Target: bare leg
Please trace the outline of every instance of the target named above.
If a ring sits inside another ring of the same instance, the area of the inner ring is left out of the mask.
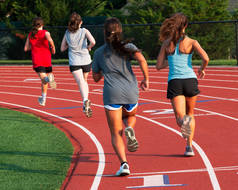
[[[186,113],[186,101],[184,96],[181,95],[179,96],[174,97],[171,101],[174,112],[176,119],[176,121],[179,127],[181,127],[183,118]]]
[[[191,134],[189,139],[187,139],[187,144],[188,146],[192,146],[192,140],[194,136],[195,125],[194,114],[194,109],[196,102],[197,96],[191,97],[186,97],[186,98],[183,96],[175,96],[171,101],[175,115],[178,126],[181,127],[182,123],[182,120],[185,114],[189,115],[192,119],[190,124],[191,130]]]
[[[186,114],[190,116],[192,119],[190,125],[191,129],[191,133],[190,138],[187,139],[187,144],[188,146],[192,146],[192,140],[194,136],[195,126],[194,110],[197,98],[197,96],[193,96],[195,97],[186,97]]]
[[[123,134],[122,117],[122,108],[118,110],[111,110],[105,109],[106,114],[108,123],[110,129],[111,135],[111,139],[112,145],[121,163],[123,162],[127,162],[125,150],[125,147],[122,136]]]
[[[136,121],[136,115],[135,117],[137,110],[137,109],[136,107],[133,111],[129,112],[128,112],[124,109],[123,108],[122,114],[123,114],[122,116],[124,125],[127,127],[129,126],[133,128],[135,127]]]
[[[42,93],[47,94],[48,84],[45,80],[44,78],[48,76],[47,75],[46,73],[37,73],[40,79],[41,79],[41,83]]]

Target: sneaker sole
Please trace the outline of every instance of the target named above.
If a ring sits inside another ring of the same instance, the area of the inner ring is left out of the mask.
[[[38,101],[39,105],[44,106],[45,106],[45,102],[42,103],[40,100],[40,96],[38,99]]]
[[[138,142],[135,137],[135,134],[133,129],[131,128],[126,128],[125,131],[125,135],[127,139],[127,147],[128,151],[133,152],[135,152],[138,148],[139,147]]]
[[[54,79],[54,75],[52,73],[48,75],[49,80],[49,84],[52,89],[56,89],[57,86],[55,80]]]
[[[190,116],[186,115],[185,115],[183,119],[183,123],[181,127],[181,131],[183,138],[189,138],[191,134],[191,129],[190,125],[191,121],[192,118]]]
[[[191,157],[195,156],[194,152],[186,152],[185,151],[184,156]]]
[[[117,175],[115,176],[125,176],[130,175],[130,171],[128,170],[124,170],[123,172],[115,174]]]

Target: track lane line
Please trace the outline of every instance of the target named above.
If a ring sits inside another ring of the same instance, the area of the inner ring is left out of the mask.
[[[51,116],[61,120],[63,120],[74,125],[84,131],[92,140],[96,146],[97,147],[99,160],[98,164],[98,168],[93,182],[91,188],[93,190],[98,189],[98,188],[100,184],[101,178],[104,171],[105,165],[105,155],[102,146],[93,133],[91,132],[83,126],[75,122],[65,118],[59,116],[51,113],[33,108],[26,106],[5,102],[0,101],[0,104],[9,105],[23,108],[35,111],[36,112],[43,113],[43,114]]]

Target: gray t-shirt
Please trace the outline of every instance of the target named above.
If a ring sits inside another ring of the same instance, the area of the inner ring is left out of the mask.
[[[87,65],[91,63],[91,58],[89,52],[87,48],[87,39],[86,35],[87,29],[83,28],[79,28],[75,33],[70,32],[67,30],[65,34],[67,43],[68,45],[68,49],[69,65],[76,66],[83,65]]]
[[[104,105],[113,104],[135,104],[138,102],[139,92],[137,80],[132,70],[130,61],[120,56],[114,51],[110,48],[108,44],[105,44],[99,48],[95,51],[93,60],[92,64],[92,68],[93,72],[97,73],[101,71],[104,77],[103,99]],[[137,47],[133,43],[129,43],[125,46],[134,50],[139,51]]]

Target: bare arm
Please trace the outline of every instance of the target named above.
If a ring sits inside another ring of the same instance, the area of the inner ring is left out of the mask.
[[[52,53],[53,54],[55,54],[55,46],[52,38],[51,37],[50,33],[48,32],[46,32],[45,35],[46,38],[49,42]]]
[[[94,38],[88,30],[86,30],[86,36],[90,43],[89,43],[88,47],[87,47],[90,52],[91,50],[91,49],[94,45],[95,47],[96,42]]]
[[[165,45],[163,44],[161,48],[157,58],[156,69],[158,70],[166,68],[168,65],[168,61],[165,59],[166,55],[165,49]]]
[[[61,52],[65,51],[68,47],[67,40],[66,42],[66,37],[64,34],[64,36],[61,43],[61,50],[60,48]]]
[[[142,53],[140,52],[136,52],[134,55],[134,57],[138,62],[140,66],[140,68],[143,74],[144,78],[141,82],[140,87],[144,90],[148,90],[149,88],[149,80],[148,67],[147,62]]]
[[[198,42],[199,41],[194,40],[193,45],[194,52],[195,50],[198,53],[202,60],[202,64],[198,71],[198,75],[200,78],[204,78],[205,74],[205,68],[207,67],[209,60],[209,58],[207,54],[203,48],[202,48]]]
[[[25,52],[31,50],[31,46],[29,41],[29,37],[27,37],[27,39],[25,43],[24,50]]]

